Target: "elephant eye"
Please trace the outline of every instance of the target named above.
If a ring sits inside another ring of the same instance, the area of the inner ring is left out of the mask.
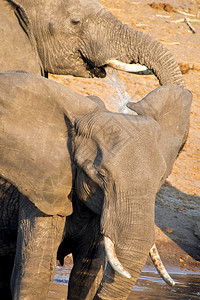
[[[106,177],[107,179],[108,174],[107,170],[101,167],[102,168],[98,169],[98,174],[101,178],[105,180]]]
[[[79,24],[80,22],[80,20],[72,19],[71,22],[73,24]]]
[[[80,23],[81,21],[81,16],[78,14],[73,14],[75,15],[71,16],[71,23],[75,25]]]

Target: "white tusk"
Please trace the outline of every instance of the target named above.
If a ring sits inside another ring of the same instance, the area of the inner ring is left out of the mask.
[[[127,278],[131,278],[131,276],[129,272],[124,269],[122,265],[119,261],[116,254],[113,243],[109,237],[104,236],[104,241],[106,253],[108,257],[108,260],[113,269],[122,276]]]
[[[142,72],[149,74],[152,73],[148,68],[139,64],[127,64],[114,59],[113,59],[106,61],[106,64],[114,68],[122,71],[135,73]]]
[[[159,274],[167,284],[173,287],[175,285],[175,281],[171,278],[164,266],[162,262],[157,249],[155,244],[154,244],[151,249],[149,253],[150,256]]]

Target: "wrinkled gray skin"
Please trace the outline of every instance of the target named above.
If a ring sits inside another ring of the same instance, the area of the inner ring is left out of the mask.
[[[179,85],[184,85],[180,71],[177,64],[167,49],[160,43],[154,40],[150,36],[124,25],[108,11],[97,0],[36,0],[32,1],[28,0],[1,0],[0,5],[0,71],[3,72],[10,70],[25,70],[35,74],[42,74],[50,72],[57,74],[69,74],[77,76],[89,77],[93,76],[104,77],[106,73],[103,67],[106,63],[108,59],[117,59],[126,63],[137,62],[150,68],[158,78],[161,84],[170,83],[175,83]]]
[[[146,65],[158,78],[161,84],[172,83],[184,86],[184,82],[177,64],[172,56],[164,46],[147,35],[122,24],[96,0],[47,0],[37,0],[33,1],[23,0],[0,0],[0,71],[17,70],[25,70],[37,75],[45,75],[49,72],[59,74],[68,74],[85,77],[104,77],[106,73],[104,67],[108,59],[117,59],[127,63],[134,62]],[[42,150],[39,142],[36,146],[38,154],[30,158],[30,149],[20,148],[21,153],[25,153],[16,163],[27,166],[27,172],[25,176],[16,165],[17,174],[13,181],[24,195],[28,193],[23,187],[24,180],[30,177],[29,166],[32,162],[40,168],[34,178],[44,178],[44,183],[38,184],[37,193],[31,180],[27,184],[30,188],[28,196],[37,206],[39,210],[13,186],[1,179],[1,196],[0,228],[5,228],[1,232],[0,240],[4,241],[1,247],[1,261],[0,280],[7,290],[15,249],[18,212],[20,211],[17,251],[18,255],[15,264],[12,282],[12,287],[15,298],[23,299],[27,293],[38,299],[48,291],[48,283],[53,275],[55,254],[61,239],[61,234],[64,223],[63,217],[56,217],[57,214],[68,215],[72,212],[71,202],[67,200],[72,187],[72,174],[69,170],[66,178],[64,174],[71,163],[71,157],[64,155],[66,149],[63,145],[56,148],[55,144],[49,140],[45,145],[50,145]],[[94,255],[100,258],[96,272],[100,268],[99,263],[103,263],[100,254],[102,250],[101,237],[97,232],[94,225],[100,222],[98,214],[101,209],[101,203],[95,208],[97,202],[94,196],[90,200],[89,208],[84,208],[82,213],[82,206],[74,203],[80,203],[80,198],[87,197],[82,188],[82,196],[72,193],[74,210],[73,216],[84,214],[86,230],[81,236],[85,236],[90,224],[94,231],[95,245],[100,245]],[[44,165],[42,159],[36,164],[35,159],[40,157],[41,152],[53,162],[51,168]],[[74,253],[77,262],[81,261],[88,251],[83,246],[80,251],[79,257]],[[76,185],[87,179],[78,168]],[[73,289],[73,283],[77,275],[75,267],[70,282],[70,294]],[[64,204],[59,204],[61,208],[56,211],[52,208],[57,199],[58,204],[63,199]],[[21,125],[26,130],[26,124],[30,122],[29,112]],[[34,100],[36,96],[30,91],[24,99]],[[95,211],[93,221],[90,221],[90,208]],[[39,136],[37,131],[30,134],[30,139]],[[9,123],[15,128],[16,124],[13,119],[14,112]],[[62,123],[61,129],[54,130],[63,133],[66,129]],[[61,137],[54,133],[55,140],[60,142]],[[85,293],[90,289],[92,295],[96,289],[87,287]],[[94,195],[101,194],[102,190],[97,183],[98,192]],[[77,241],[73,243],[79,246],[81,237],[77,237]],[[55,174],[47,175],[50,168],[54,170]],[[22,157],[29,157],[30,161],[25,163]],[[28,280],[33,278],[33,274],[37,274],[38,280]],[[11,150],[18,146],[14,143],[9,148]],[[39,273],[35,272],[35,266],[39,266]],[[37,236],[35,245],[31,238]],[[44,134],[38,129],[42,140]],[[41,256],[43,263],[37,264]],[[46,120],[38,128],[44,127]],[[49,218],[45,213],[55,216]],[[22,234],[23,244],[19,242]],[[94,103],[87,100],[87,105]],[[96,288],[101,280],[96,281]],[[43,91],[41,87],[36,94]],[[84,112],[82,104],[79,109]],[[49,129],[45,126],[46,135]],[[42,109],[48,111],[49,106]],[[27,270],[21,274],[19,270]],[[60,149],[59,155],[54,154]],[[13,160],[11,166],[16,166]],[[18,185],[14,181],[19,179]],[[53,205],[46,205],[51,201]],[[82,97],[79,104],[84,101]],[[70,217],[67,222],[72,222]],[[94,186],[94,178],[91,185]],[[40,203],[46,203],[45,207]],[[23,260],[25,256],[27,264]],[[95,272],[91,267],[91,273]],[[25,244],[30,246],[24,248]],[[77,253],[79,250],[72,250]],[[104,287],[108,286],[103,282]],[[71,217],[73,221],[76,217]],[[133,279],[130,286],[134,283]]]
[[[13,232],[18,225],[16,257],[11,282],[13,299],[45,299],[54,273],[57,250],[62,238],[66,216],[66,228],[65,239],[58,252],[58,257],[61,261],[67,252],[73,252],[74,265],[69,284],[69,299],[126,299],[137,279],[146,261],[150,249],[154,242],[154,211],[155,195],[164,181],[171,171],[173,163],[182,145],[189,116],[192,95],[186,89],[170,83],[153,91],[137,103],[130,103],[129,107],[139,114],[137,116],[112,113],[106,110],[101,101],[95,97],[87,98],[43,77],[15,72],[0,75],[0,175],[19,189],[20,193],[6,182],[0,187],[4,187],[4,196],[0,199],[5,206],[2,215],[9,212],[9,201],[19,200],[19,208],[12,208],[14,216],[19,214],[19,223],[12,222]],[[123,278],[113,271],[109,263],[105,265],[103,235],[110,237],[114,244],[117,255],[121,263],[131,274],[131,279]]]
[[[87,77],[97,76],[101,77],[105,76],[104,66],[108,59],[118,59],[124,62],[138,62],[145,65],[154,72],[161,84],[172,83],[184,85],[182,77],[175,61],[170,54],[162,45],[146,35],[124,25],[95,0],[68,1],[64,0],[57,1],[53,0],[46,1],[42,0],[30,1],[25,0],[11,1],[0,1],[0,71],[15,70],[25,70],[35,74],[43,75],[48,73],[65,74]],[[42,297],[41,289],[45,295],[47,288],[42,289],[40,285],[45,286],[43,281],[39,280],[31,285],[26,278],[32,278],[33,271],[30,266],[38,265],[38,257],[45,257],[46,265],[39,264],[39,274],[44,269],[51,270],[53,275],[54,264],[52,261],[61,238],[59,234],[55,236],[56,231],[61,232],[64,222],[62,217],[50,217],[40,218],[45,216],[12,186],[2,180],[1,188],[2,192],[1,198],[6,207],[1,211],[2,228],[12,228],[1,233],[7,237],[6,254],[11,262],[15,251],[13,239],[16,235],[18,209],[20,209],[20,222],[17,251],[19,260],[16,259],[12,282],[13,292],[17,297],[19,288],[21,300],[24,292],[29,291],[29,297],[38,290],[37,298]],[[55,157],[53,165],[56,170],[54,175],[44,175],[44,170],[50,170],[41,164],[41,169],[33,176],[45,178],[46,182],[39,186],[36,193],[31,182],[26,184],[32,188],[29,197],[43,212],[50,214],[68,215],[72,211],[71,203],[66,200],[71,190],[72,182],[72,177],[71,173],[64,177],[65,167],[69,167],[69,157],[62,160],[67,162],[60,164],[62,153],[59,157]],[[29,267],[25,277],[21,280],[20,270],[24,268],[24,262],[19,257],[29,257],[29,252],[19,242],[21,233],[25,244],[32,244],[32,240],[27,232],[34,236],[42,236],[33,247],[35,255],[31,254],[28,263]],[[23,194],[27,195],[22,186],[25,178],[29,178],[29,173],[25,175],[18,172],[13,181],[20,179],[18,188]],[[64,206],[56,211],[52,210],[52,206],[43,203],[54,202],[56,198],[59,204],[60,199],[64,199]],[[55,149],[52,144],[41,152],[51,157],[50,148]],[[76,185],[83,181],[84,175],[78,171]],[[49,232],[45,229],[47,243],[43,243],[44,227],[55,228]],[[100,203],[96,209],[92,200],[89,205],[99,215]],[[52,275],[45,271],[44,281],[49,282]],[[81,197],[72,193],[74,202],[79,201]],[[22,147],[21,152],[27,151],[25,157],[29,155],[30,150]],[[73,288],[74,274],[71,278],[70,284]],[[2,259],[2,265],[7,260],[5,255]],[[74,205],[74,215],[79,207]],[[98,192],[94,195],[98,195],[102,192],[98,186]],[[24,124],[29,121],[29,117],[23,120]],[[7,208],[8,198],[12,204]],[[63,127],[57,131],[65,132]],[[35,97],[30,92],[31,100]],[[58,183],[58,178],[65,178]],[[74,254],[77,260],[82,260]],[[37,151],[41,150],[40,143]],[[48,244],[52,245],[51,252]],[[2,275],[5,279],[5,270]],[[22,165],[21,158],[18,163]],[[35,161],[35,156],[30,160]],[[55,133],[55,139],[59,138]],[[58,225],[52,226],[53,222]],[[9,268],[11,271],[12,261]],[[104,250],[100,248],[99,253]],[[14,149],[12,144],[10,149]],[[56,154],[56,150],[51,152]],[[27,162],[27,167],[31,164]],[[31,134],[30,138],[35,136]]]

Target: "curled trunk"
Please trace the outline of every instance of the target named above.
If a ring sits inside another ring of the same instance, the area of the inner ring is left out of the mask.
[[[94,40],[91,48],[91,41],[86,42],[82,48],[83,55],[91,61],[93,61],[97,67],[104,65],[107,61],[115,59],[125,63],[138,63],[145,66],[153,72],[158,79],[161,85],[168,83],[172,83],[184,86],[183,77],[177,63],[170,52],[159,42],[154,40],[153,38],[148,35],[124,25],[108,11],[103,8],[88,25],[88,32],[92,35]],[[101,41],[105,41],[102,44]]]
[[[177,63],[170,52],[159,42],[155,41],[154,39],[147,35],[135,30],[129,28],[127,30],[128,40],[131,40],[130,53],[129,55],[131,60],[132,60],[136,63],[140,63],[141,65],[145,65],[148,69],[152,70],[155,75],[158,79],[161,85],[168,83],[173,83],[179,85],[184,86],[183,77]],[[132,43],[135,43],[136,46],[132,47]]]

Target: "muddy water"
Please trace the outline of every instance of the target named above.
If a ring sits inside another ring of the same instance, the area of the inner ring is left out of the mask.
[[[169,271],[172,278],[175,280],[176,284],[173,288],[168,286],[159,276],[153,268],[148,267],[144,267],[140,277],[137,282],[127,300],[140,299],[148,299],[152,300],[157,299],[200,299],[200,272],[196,272],[185,270],[178,269]],[[57,266],[56,270],[56,274],[54,280],[54,284],[50,290],[48,300],[53,299],[62,299],[66,296],[69,277],[70,272],[72,266],[61,267]]]
[[[172,272],[170,272],[171,277],[175,280],[176,284],[173,288],[168,286],[159,276],[154,270],[145,267],[131,294],[128,298],[128,300],[137,299],[196,299],[200,299],[200,273],[198,274],[194,272],[188,271],[175,270]]]

